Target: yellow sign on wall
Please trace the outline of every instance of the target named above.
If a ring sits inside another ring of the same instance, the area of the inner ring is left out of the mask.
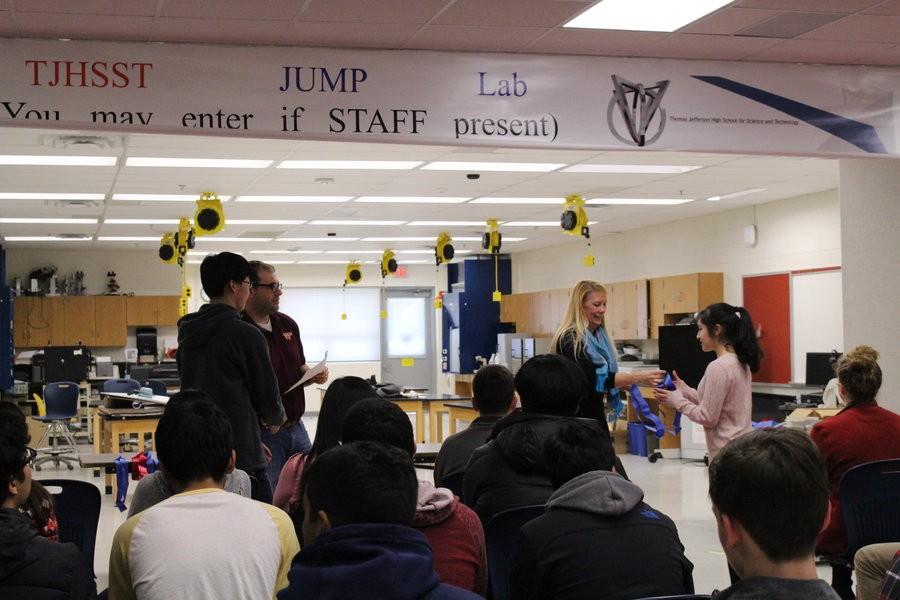
[[[413,367],[416,361],[412,358],[402,358],[401,361],[401,366],[404,367]]]

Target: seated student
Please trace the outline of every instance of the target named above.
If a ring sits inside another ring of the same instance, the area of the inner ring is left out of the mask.
[[[223,490],[225,475],[233,469],[236,458],[230,421],[222,410],[200,391],[184,391],[170,398],[156,430],[156,444],[164,476],[179,493],[128,519],[115,533],[111,551],[109,573],[109,598],[114,599],[168,600],[210,598],[270,598],[287,585],[287,571],[299,545],[289,517],[279,509]]]
[[[537,356],[529,360],[519,369],[514,380],[522,408],[512,412],[496,424],[487,443],[475,450],[465,472],[464,483],[464,500],[486,524],[495,513],[512,508],[545,503],[553,491],[543,453],[544,442],[573,419],[581,400],[587,392],[586,381],[577,363],[560,355],[548,354]]]
[[[432,551],[426,538],[418,531],[410,527],[416,510],[417,484],[415,472],[409,453],[396,448],[373,442],[355,442],[336,447],[324,453],[308,466],[304,475],[303,532],[307,543],[295,559],[289,574],[290,586],[278,594],[279,600],[330,600],[355,599],[378,600],[474,600],[481,597],[469,592],[440,582],[433,568]]]
[[[835,600],[840,598],[827,583],[817,578],[814,551],[815,541],[825,522],[828,508],[828,477],[820,452],[805,434],[796,430],[778,429],[761,429],[737,438],[724,447],[709,466],[709,493],[718,527],[719,538],[729,563],[740,579],[730,587],[711,596],[718,600],[755,600],[763,598],[774,600]]]
[[[840,394],[847,405],[840,413],[815,425],[809,435],[822,453],[828,471],[830,484],[830,520],[820,535],[816,545],[817,554],[836,555],[847,551],[847,535],[843,520],[839,491],[841,478],[850,468],[869,462],[900,457],[900,415],[877,405],[876,399],[882,380],[882,371],[878,364],[878,351],[868,346],[858,346],[841,357],[836,366]],[[850,568],[835,564],[832,569],[832,585],[842,598],[852,598]]]
[[[141,479],[135,489],[128,511],[129,518],[176,494],[175,488],[166,480],[161,470],[147,475]],[[251,498],[251,484],[249,476],[245,471],[236,468],[231,472],[226,474],[224,484],[224,490],[247,498]]]
[[[544,455],[555,491],[548,500],[545,514],[523,525],[513,562],[510,593],[511,600],[630,600],[636,598],[693,593],[692,564],[686,557],[675,525],[670,518],[643,502],[644,494],[639,487],[613,472],[614,450],[600,423],[593,421],[570,423],[545,442]]]
[[[442,444],[435,463],[434,476],[435,484],[439,486],[446,477],[464,473],[467,464],[475,449],[487,442],[494,425],[510,411],[515,399],[515,391],[512,373],[506,367],[499,365],[487,365],[477,370],[472,382],[473,394],[472,404],[479,415],[466,429],[447,438]]]
[[[484,532],[480,521],[473,511],[461,503],[450,490],[435,487],[430,481],[419,481],[417,506],[412,526],[423,533],[433,548],[434,567],[442,582],[484,595],[487,591],[487,567]],[[360,401],[349,410],[344,420],[342,442],[347,443],[358,441],[371,441],[393,446],[414,455],[416,449],[412,425],[405,412],[392,401],[376,398]]]
[[[887,580],[892,580],[894,596],[886,596],[900,599],[900,569],[897,564],[900,557],[900,542],[886,543],[871,544],[859,549],[854,556],[854,568],[856,572],[856,596],[858,600],[880,600],[879,591]],[[894,572],[889,572],[894,562]]]
[[[8,402],[0,402],[0,525],[0,598],[7,600],[32,600],[47,598],[79,600],[96,598],[96,587],[89,564],[75,544],[54,542],[39,535],[28,515],[22,512],[29,498],[32,485],[32,475],[30,464],[34,459],[36,452],[27,446],[30,439],[24,415],[15,405]]]

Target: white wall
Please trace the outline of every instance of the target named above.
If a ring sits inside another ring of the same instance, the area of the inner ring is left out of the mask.
[[[883,372],[883,384],[878,398],[879,404],[900,413],[900,312],[897,307],[900,296],[900,279],[897,274],[900,260],[900,237],[897,232],[900,216],[900,160],[865,160],[840,160],[840,191],[844,265],[843,302],[845,347],[849,349],[860,344],[870,345],[878,350],[881,356],[879,362]]]
[[[725,302],[742,304],[742,276],[747,275],[841,265],[841,218],[837,190],[810,195],[627,231],[621,234],[600,236],[592,242],[597,264],[589,269],[581,265],[586,246],[582,240],[513,255],[513,292],[523,292],[569,287],[582,278],[608,282],[696,272],[723,272]],[[754,212],[758,231],[758,244],[751,249],[742,243],[742,228],[754,222]]]

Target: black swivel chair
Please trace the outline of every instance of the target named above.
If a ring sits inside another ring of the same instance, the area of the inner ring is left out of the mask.
[[[40,479],[40,483],[46,487],[52,494],[58,522],[60,542],[70,542],[75,544],[85,556],[93,571],[95,545],[101,505],[101,493],[94,484],[78,480],[52,479]],[[53,495],[53,487],[58,487],[62,490]]]
[[[507,600],[509,596],[509,588],[513,556],[521,527],[526,523],[542,515],[545,509],[545,505],[532,505],[506,510],[498,513],[491,518],[484,527],[491,596],[492,600]]]

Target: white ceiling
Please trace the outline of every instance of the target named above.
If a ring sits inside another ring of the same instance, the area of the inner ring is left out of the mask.
[[[592,0],[85,0],[0,0],[0,36],[26,38],[60,38],[172,43],[183,42],[223,44],[443,50],[764,61],[839,64],[900,65],[900,0],[737,0],[673,33],[565,29],[562,25],[596,2]]]
[[[574,192],[590,197],[645,198],[691,198],[695,201],[675,206],[588,206],[594,236],[835,188],[838,182],[837,161],[811,158],[746,156],[664,152],[604,152],[475,148],[149,135],[107,135],[117,149],[53,148],[58,135],[74,133],[0,128],[2,155],[115,155],[119,158],[115,167],[0,166],[0,193],[100,193],[106,199],[81,205],[63,201],[0,199],[0,216],[16,218],[97,218],[98,225],[0,224],[0,236],[83,234],[93,237],[91,241],[5,242],[9,248],[32,247],[116,249],[157,247],[156,241],[136,242],[98,241],[97,236],[157,236],[174,229],[172,225],[115,225],[102,223],[109,218],[164,218],[193,217],[193,202],[139,202],[110,200],[113,193],[194,194],[209,190],[235,198],[224,203],[226,219],[433,220],[482,221],[491,217],[504,221],[558,221],[563,197]],[[258,255],[264,259],[314,260],[355,258],[347,255],[325,256],[327,250],[425,249],[433,242],[365,242],[362,237],[432,237],[447,229],[454,237],[482,235],[484,226],[448,227],[397,225],[390,226],[304,225],[230,225],[218,236],[272,238],[269,242],[216,242],[216,235],[198,240],[197,250],[269,251],[274,250],[323,250],[323,255]],[[362,171],[277,169],[276,164],[285,159],[306,159],[451,161],[693,165],[703,168],[677,175],[643,174],[481,172],[480,180],[468,180],[465,171]],[[302,195],[329,196],[558,197],[560,205],[413,204],[367,204],[356,202],[293,204],[240,202],[240,195]],[[266,169],[169,168],[125,166],[125,158],[137,156],[260,159],[276,161]],[[556,245],[569,239],[558,226],[548,227],[502,227],[504,237],[525,237],[524,241],[506,243],[504,251],[516,251]],[[356,242],[279,242],[282,237],[321,237],[329,233],[361,239]],[[763,191],[713,203],[706,198],[755,188]],[[478,250],[478,242],[457,242],[456,248]]]

